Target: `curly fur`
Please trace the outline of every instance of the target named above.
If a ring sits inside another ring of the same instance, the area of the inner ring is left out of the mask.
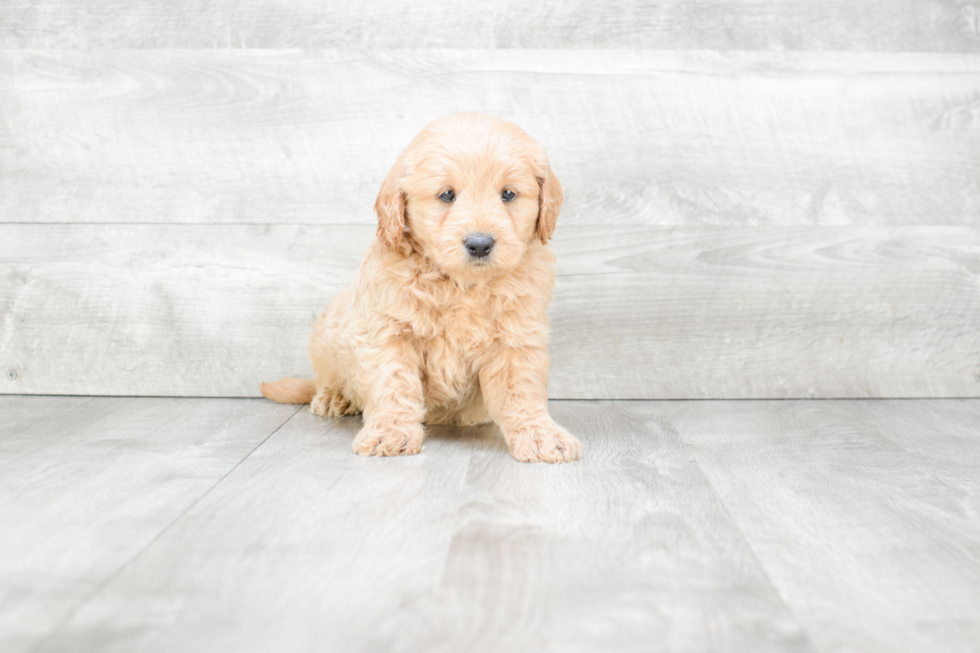
[[[552,295],[554,258],[546,244],[553,232],[562,201],[562,190],[543,149],[520,128],[502,120],[478,114],[454,114],[432,122],[408,145],[383,182],[375,207],[378,218],[378,233],[353,281],[320,316],[309,345],[315,380],[287,379],[261,385],[264,397],[284,403],[310,403],[310,411],[322,417],[364,413],[364,424],[353,443],[354,452],[364,455],[418,454],[424,439],[423,423],[473,425],[493,420],[500,427],[512,455],[520,461],[566,462],[580,457],[580,443],[551,419],[547,407],[547,307]],[[471,257],[462,243],[472,233],[490,234],[496,240],[491,254],[483,259]],[[439,198],[447,189],[456,192],[452,203]],[[512,202],[501,199],[504,189],[517,193]]]

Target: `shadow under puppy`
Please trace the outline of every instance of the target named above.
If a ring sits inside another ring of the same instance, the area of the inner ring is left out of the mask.
[[[261,385],[262,395],[279,403],[311,403],[310,411],[323,417],[364,413],[364,424],[352,446],[357,454],[386,456],[419,453],[424,439],[423,423],[473,425],[494,420],[502,432],[513,457],[521,461],[566,462],[580,457],[580,442],[552,420],[547,408],[547,307],[552,297],[554,257],[546,245],[553,232],[562,202],[562,188],[550,169],[544,149],[515,124],[481,114],[453,114],[434,121],[422,130],[399,157],[383,183],[375,207],[379,222],[377,233],[355,277],[320,316],[309,345],[315,379],[285,379]]]

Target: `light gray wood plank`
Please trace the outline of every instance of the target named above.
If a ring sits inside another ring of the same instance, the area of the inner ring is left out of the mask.
[[[556,247],[560,271],[554,307],[551,347],[556,361],[551,390],[561,398],[718,398],[939,397],[980,396],[980,231],[963,228],[847,228],[680,229],[664,231],[641,228],[604,229],[566,228]]]
[[[980,445],[980,401],[954,405],[953,411],[972,415],[972,433],[963,433],[961,418],[944,419],[942,402],[927,403],[920,412],[918,402],[897,402],[883,406],[876,402],[738,402],[671,404],[667,416],[690,449],[782,597],[799,618],[817,651],[976,651],[980,636],[980,520],[977,515],[975,485],[968,493],[933,474],[937,466],[895,442],[894,421],[878,421],[881,410],[900,405],[907,421],[902,441],[915,440],[914,450],[933,449],[943,458]],[[959,430],[959,443],[953,442],[954,434],[941,435],[951,427]],[[972,477],[980,475],[974,455]]]
[[[349,450],[359,419],[322,420],[301,412],[91,601],[38,651],[288,650],[293,651],[625,651],[808,650],[802,630],[771,588],[739,534],[677,438],[630,408],[603,404],[555,404],[555,416],[584,439],[587,453],[582,462],[563,466],[526,465],[511,460],[494,428],[433,429],[421,456],[389,460],[357,458]]]
[[[938,480],[960,494],[965,514],[980,515],[980,424],[975,400],[940,400],[863,402],[844,405],[857,422],[881,439],[888,441],[916,456],[918,464]]]
[[[140,3],[129,0],[33,0],[3,0],[0,4],[0,47],[53,48],[139,47],[144,48],[313,48],[317,47],[570,48],[838,50],[898,50],[980,51],[980,6],[973,0],[941,0],[897,3],[880,0],[858,3],[836,0],[815,3],[807,0],[671,0],[654,4],[628,0],[598,7],[582,0],[527,3],[509,0],[473,4],[462,0],[335,2],[295,1],[287,4],[270,0]]]
[[[5,225],[0,236],[2,330],[0,340],[4,371],[15,370],[16,380],[0,377],[5,393],[51,393],[186,396],[258,396],[258,384],[290,370],[295,375],[311,374],[306,347],[315,318],[355,272],[374,233],[366,227],[245,226],[65,225]]]
[[[0,550],[0,650],[10,653],[32,650],[97,589],[120,570],[292,414],[297,408],[250,400],[135,399],[32,397],[0,397]]]
[[[963,227],[864,227],[727,229],[700,227],[670,230],[642,227],[559,227],[553,244],[558,258],[558,282],[551,312],[552,398],[970,397],[980,395],[980,231]],[[210,225],[0,225],[0,374],[13,369],[17,379],[0,378],[0,393],[256,396],[259,381],[309,373],[306,345],[314,318],[354,273],[373,234],[372,227]]]
[[[391,620],[440,579],[472,448],[448,432],[428,438],[422,455],[387,459],[357,457],[350,444],[361,423],[360,417],[323,419],[301,411],[108,585],[37,651],[336,651],[383,650],[369,645],[373,638],[403,636],[392,630]]]
[[[782,603],[725,510],[683,445],[655,409],[636,411],[631,403],[551,402],[552,415],[583,441],[583,461],[569,465],[545,468],[514,463],[499,440],[479,440],[467,477],[467,486],[441,584],[421,602],[431,625],[422,651],[508,651],[806,651],[811,649],[794,615]]]
[[[536,50],[38,51],[0,50],[0,222],[372,223],[375,194],[392,161],[420,128],[437,117],[455,111],[484,111],[519,123],[546,146],[566,192],[565,224],[734,225],[838,225],[933,224],[980,224],[980,54],[561,51]]]

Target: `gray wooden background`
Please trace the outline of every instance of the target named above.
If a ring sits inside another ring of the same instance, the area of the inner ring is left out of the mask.
[[[980,397],[980,0],[786,0],[669,0],[652,6],[645,2],[341,2],[62,0],[0,2],[0,393],[256,396],[258,381],[308,373],[305,345],[313,318],[352,275],[373,232],[372,200],[398,151],[429,121],[451,111],[482,111],[516,121],[546,146],[567,194],[555,239],[559,276],[552,313],[553,398]]]

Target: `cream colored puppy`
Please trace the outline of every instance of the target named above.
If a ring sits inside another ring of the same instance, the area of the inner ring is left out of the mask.
[[[455,114],[433,121],[408,145],[383,182],[375,207],[379,222],[377,235],[352,283],[341,292],[318,320],[309,345],[315,380],[287,379],[261,385],[264,397],[283,403],[311,403],[310,411],[323,417],[364,413],[364,424],[353,443],[354,452],[364,455],[401,455],[421,452],[426,423],[472,425],[493,420],[499,426],[514,458],[523,461],[566,462],[580,457],[580,443],[550,417],[547,406],[548,355],[546,310],[552,294],[554,258],[546,244],[553,232],[562,202],[562,191],[542,147],[515,124],[478,114]]]

